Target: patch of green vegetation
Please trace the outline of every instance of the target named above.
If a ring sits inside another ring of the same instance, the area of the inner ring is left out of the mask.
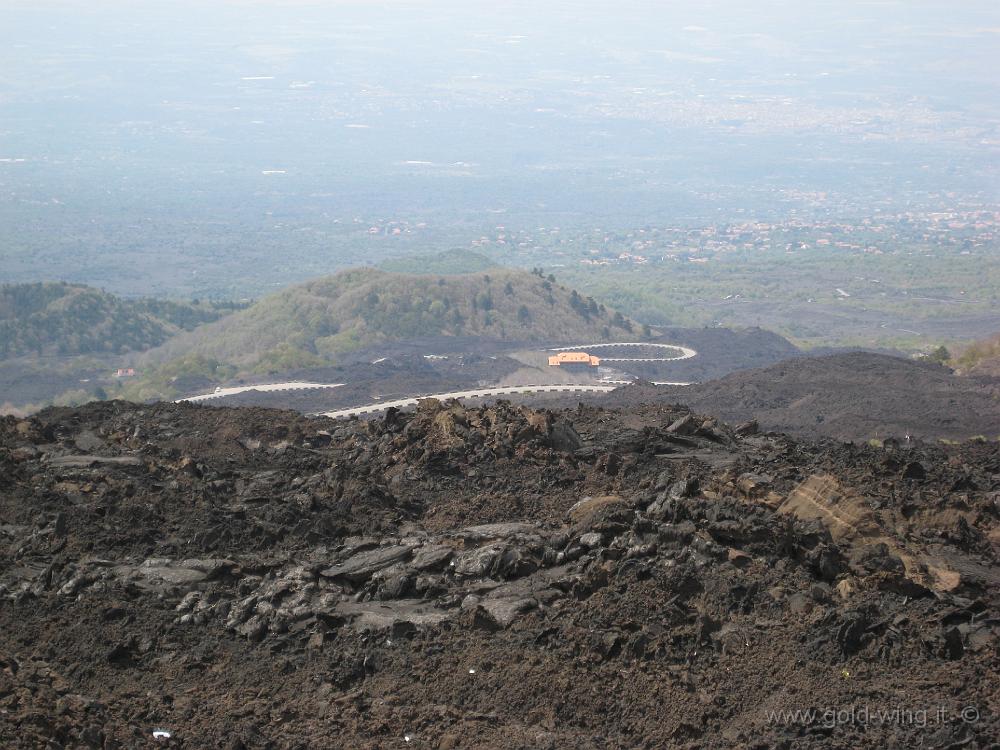
[[[123,354],[132,351],[144,351],[161,344],[177,333],[218,319],[239,306],[224,303],[180,302],[151,299],[124,299],[87,286],[62,283],[0,285],[0,358],[28,355],[71,355],[91,353]]]
[[[951,358],[951,354],[945,346],[941,345],[919,358],[922,361],[943,365],[947,365]]]
[[[74,389],[65,392],[54,398],[51,405],[58,406],[78,406],[96,400],[101,400],[98,396],[91,392],[84,389]]]
[[[133,401],[144,401],[177,397],[185,392],[209,387],[213,383],[220,382],[234,377],[238,371],[234,366],[197,353],[192,353],[169,361],[149,371],[140,379],[121,383],[115,391],[108,394],[112,398],[121,398]]]
[[[642,336],[642,327],[593,299],[556,283],[553,276],[501,268],[479,273],[447,276],[400,274],[370,268],[347,271],[292,287],[265,298],[249,308],[179,336],[144,358],[144,367],[154,369],[153,375],[142,378],[142,384],[125,388],[142,399],[153,393],[175,394],[177,376],[199,374],[218,380],[219,371],[205,372],[204,367],[225,365],[227,374],[272,373],[333,363],[345,352],[390,341],[435,336],[479,336],[520,341],[557,340],[593,340]],[[163,370],[167,362],[175,368]]]
[[[990,375],[1000,375],[1000,335],[985,340],[974,342],[963,348],[955,357],[951,359],[950,364],[960,372],[964,373]]]
[[[312,353],[295,347],[288,343],[281,343],[272,349],[263,353],[253,369],[254,373],[265,374],[277,373],[295,369],[321,366],[326,363],[323,358]]]
[[[601,299],[635,319],[655,325],[748,327],[759,326],[785,336],[803,348],[818,346],[882,346],[914,351],[927,348],[927,338],[920,333],[925,323],[954,321],[958,332],[965,317],[995,314],[1000,307],[1000,260],[993,256],[901,251],[889,253],[814,251],[757,250],[745,256],[741,253],[717,253],[696,264],[683,258],[646,263],[593,266],[572,265],[560,271],[560,278],[576,288]]]

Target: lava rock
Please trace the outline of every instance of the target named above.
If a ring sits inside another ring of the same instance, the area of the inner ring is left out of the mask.
[[[408,546],[397,545],[379,548],[354,555],[343,562],[320,571],[321,576],[333,579],[341,578],[356,584],[367,580],[377,572],[398,562],[407,560],[412,555],[412,548]]]

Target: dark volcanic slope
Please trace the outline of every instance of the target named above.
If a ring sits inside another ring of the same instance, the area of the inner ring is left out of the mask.
[[[346,383],[338,389],[280,392],[249,392],[225,399],[220,405],[259,406],[313,413],[370,403],[378,399],[402,398],[421,394],[457,391],[487,383],[494,384],[523,365],[505,355],[527,349],[542,351],[549,347],[594,343],[590,341],[555,339],[546,342],[512,341],[467,336],[463,337],[426,337],[411,341],[387,343],[348,354],[338,366],[289,371],[280,377],[260,377],[257,382],[272,382],[277,379]],[[690,346],[699,353],[695,358],[670,362],[636,363],[613,363],[613,367],[630,376],[651,380],[700,381],[721,377],[734,371],[768,365],[802,353],[783,337],[760,329],[735,330],[718,328],[686,329],[667,329],[655,342]],[[424,358],[426,354],[447,355],[448,359],[430,361]],[[614,357],[614,350],[596,349],[598,354]]]
[[[661,331],[660,341],[688,346],[699,352],[697,357],[670,363],[657,363],[643,366],[637,363],[621,365],[636,375],[651,380],[666,380],[684,382],[704,382],[713,378],[718,378],[735,371],[766,366],[793,357],[801,355],[801,351],[786,339],[772,332],[757,328],[736,329],[718,328],[687,329],[683,328],[666,328]]]
[[[147,747],[155,729],[170,732],[163,746],[197,748],[397,748],[988,747],[999,735],[997,543],[1000,451],[997,444],[859,446],[803,443],[695,418],[676,408],[537,412],[503,403],[479,410],[427,402],[414,414],[393,413],[370,423],[311,420],[290,412],[110,402],[0,424],[0,747]],[[837,720],[858,707],[910,715],[879,722]]]
[[[791,359],[763,369],[734,373],[718,380],[682,388],[654,389],[647,387],[626,388],[610,397],[613,403],[635,403],[652,400],[683,402],[697,411],[714,414],[731,421],[755,419],[767,429],[809,436],[827,436],[845,440],[913,436],[961,439],[982,435],[995,440],[1000,434],[1000,381],[957,377],[941,366],[883,355],[860,352]]]

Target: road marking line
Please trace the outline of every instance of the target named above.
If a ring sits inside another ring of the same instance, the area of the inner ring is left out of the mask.
[[[238,394],[252,391],[267,392],[276,392],[297,390],[326,389],[340,387],[344,385],[343,383],[327,384],[293,381],[288,382],[269,384],[261,384],[224,388],[205,394],[177,399],[173,403],[190,402],[199,402]]]

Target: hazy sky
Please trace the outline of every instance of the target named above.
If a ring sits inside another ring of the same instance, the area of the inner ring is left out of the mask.
[[[802,210],[816,203],[811,197],[794,204],[789,196],[824,194],[824,212],[869,211],[872,207],[997,202],[1000,131],[1000,4],[992,0],[635,2],[440,2],[94,1],[5,0],[0,11],[0,222],[0,253],[60,241],[85,247],[98,241],[124,247],[198,241],[209,221],[252,234],[281,214],[287,226],[312,227],[355,215],[491,223],[498,212],[531,223],[550,213],[559,221],[629,226],[646,221],[700,221]]]
[[[223,2],[56,2],[7,0],[0,14],[0,94],[3,106],[68,100],[104,107],[107,120],[173,96],[214,107],[239,101],[238,80],[272,75],[277,85],[348,86],[354,95],[358,84],[385,87],[384,96],[402,97],[436,91],[450,104],[468,98],[469,78],[500,97],[533,93],[558,99],[594,77],[611,76],[606,89],[622,97],[634,88],[655,87],[650,95],[669,96],[673,87],[688,96],[781,94],[817,106],[922,103],[929,107],[957,107],[991,127],[999,107],[996,68],[1000,60],[1000,12],[995,2],[852,2],[848,1],[539,3],[435,2],[270,2],[254,0]],[[310,97],[299,89],[301,105]]]

